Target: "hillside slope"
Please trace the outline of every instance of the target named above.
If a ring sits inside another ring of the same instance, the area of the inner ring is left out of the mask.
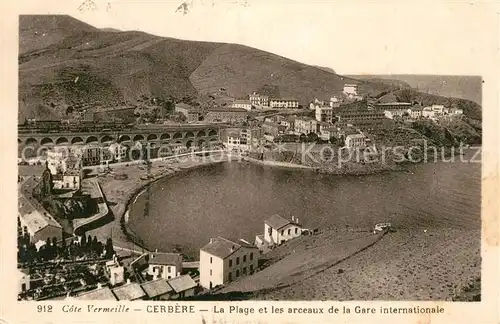
[[[19,54],[43,48],[57,43],[66,37],[75,33],[75,31],[95,31],[99,29],[75,19],[67,15],[19,15]]]
[[[396,80],[404,82],[413,88],[425,93],[449,97],[452,97],[469,100],[481,105],[482,95],[482,78],[479,76],[462,76],[440,75],[351,75],[349,76],[361,80]]]
[[[345,81],[360,83],[361,92],[386,91],[390,89],[387,85],[353,80],[273,54],[241,45],[188,41],[160,37],[134,31],[125,32],[100,30],[67,16],[22,16],[20,20],[19,90],[19,120],[29,117],[44,119],[64,117],[69,106],[76,110],[88,107],[134,104],[140,96],[165,98],[170,97],[180,100],[184,97],[194,97],[225,88],[230,97],[242,97],[267,85],[278,88],[281,96],[296,97],[303,105],[315,97],[326,98],[341,91]],[[39,38],[40,33],[46,35],[41,42]]]

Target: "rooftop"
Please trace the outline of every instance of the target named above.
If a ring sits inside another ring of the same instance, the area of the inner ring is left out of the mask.
[[[216,107],[209,109],[209,113],[210,111],[219,112],[247,112],[247,110],[243,108],[239,108],[221,107]]]
[[[100,288],[86,292],[82,293],[75,298],[78,300],[111,300],[116,301],[117,299],[109,287],[102,287],[104,288]]]
[[[188,104],[184,103],[176,103],[175,106],[176,108],[180,108],[190,110],[196,110],[198,109]]]
[[[256,248],[256,247],[250,244],[240,241],[236,242],[222,237],[218,237],[216,238],[212,238],[210,242],[201,248],[201,250],[210,254],[216,256],[220,258],[225,259],[241,247]]]
[[[151,281],[141,284],[142,288],[148,296],[149,298],[153,298],[167,293],[172,291],[173,290],[171,286],[169,285],[165,279],[160,279]]]
[[[270,227],[278,230],[279,229],[287,225],[292,223],[291,220],[286,219],[277,214],[275,214],[266,220],[265,219],[265,224],[269,225]]]
[[[380,106],[410,106],[413,104],[406,102],[392,102],[390,103],[378,103],[375,105]]]
[[[271,101],[298,101],[297,99],[291,98],[272,98]]]
[[[241,104],[250,104],[252,103],[248,100],[235,100],[234,99],[233,104],[238,104],[236,103]]]
[[[345,137],[356,138],[366,138],[366,136],[362,134],[350,134]]]
[[[176,277],[167,281],[168,283],[176,293],[182,292],[193,288],[197,285],[193,279],[188,275],[181,275],[183,276]]]
[[[148,263],[151,264],[172,265],[177,265],[181,263],[182,263],[182,257],[180,254],[172,253],[162,253],[154,252],[156,253],[152,253]]]
[[[138,283],[127,283],[127,284],[117,287],[112,290],[118,300],[134,300],[139,299],[145,296],[145,292],[144,291]]]
[[[44,210],[37,210],[33,205],[24,195],[20,194],[19,197],[19,207],[18,212],[20,217],[24,222],[28,228],[33,234],[48,226],[54,226],[52,227],[62,228],[60,224],[49,214]]]

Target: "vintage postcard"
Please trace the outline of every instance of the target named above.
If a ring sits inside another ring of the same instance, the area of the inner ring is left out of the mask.
[[[2,98],[5,120],[2,133],[2,186],[3,226],[1,231],[2,279],[0,323],[62,322],[283,323],[379,322],[442,323],[498,323],[498,6],[487,2],[425,2],[202,0],[135,1],[123,0],[28,1],[5,7],[9,14],[2,24]]]

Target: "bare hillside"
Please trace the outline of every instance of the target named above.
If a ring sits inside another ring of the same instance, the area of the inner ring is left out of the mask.
[[[19,91],[19,120],[29,117],[45,119],[63,117],[68,108],[81,109],[90,107],[132,104],[141,96],[165,98],[169,96],[181,101],[184,96],[192,97],[225,88],[230,97],[242,97],[267,85],[279,88],[280,96],[295,97],[303,104],[315,97],[326,98],[341,91],[345,81],[360,83],[361,92],[386,91],[391,88],[383,84],[363,82],[348,78],[260,50],[240,45],[189,41],[160,37],[136,31],[110,31],[97,29],[68,16],[20,16]]]

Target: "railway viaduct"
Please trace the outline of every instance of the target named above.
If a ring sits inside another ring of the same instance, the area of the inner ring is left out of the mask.
[[[177,126],[170,126],[150,128],[141,128],[116,131],[86,132],[37,133],[18,133],[18,147],[31,146],[40,147],[58,145],[85,144],[100,144],[105,145],[115,142],[130,145],[136,142],[144,143],[149,142],[152,146],[170,144],[181,144],[187,147],[207,145],[218,141],[221,130],[221,126],[209,125],[181,125]]]

